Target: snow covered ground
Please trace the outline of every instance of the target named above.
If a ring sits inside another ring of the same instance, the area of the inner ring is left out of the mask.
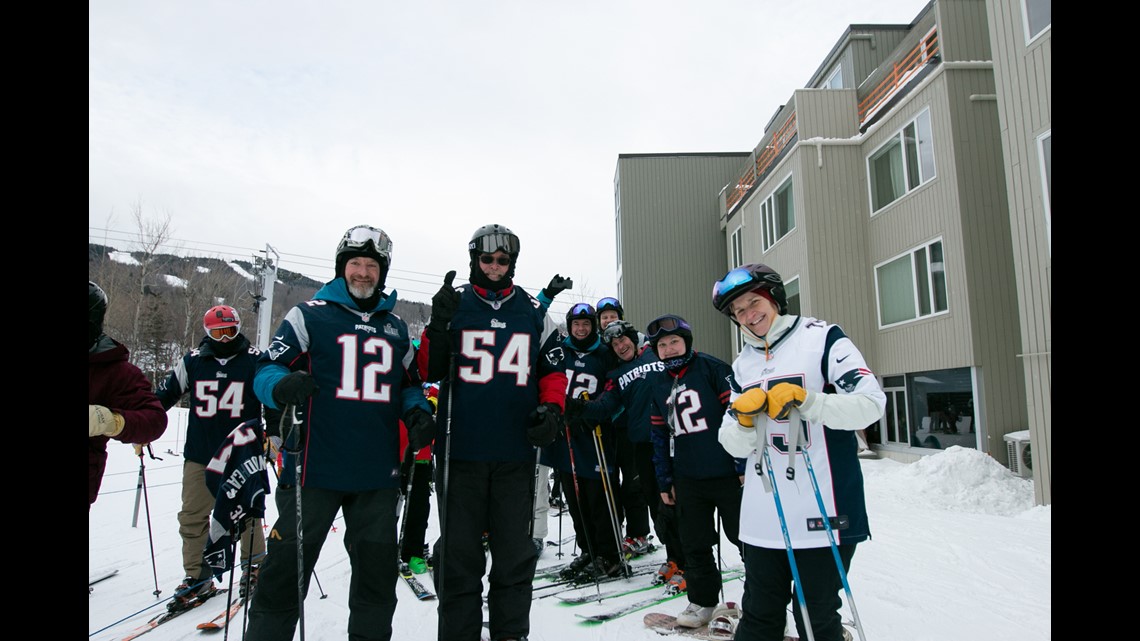
[[[1051,639],[1051,507],[1034,506],[1032,482],[1015,476],[989,457],[974,450],[953,447],[908,465],[882,459],[863,460],[873,540],[858,547],[849,577],[856,605],[868,641],[1036,641]],[[113,441],[102,490],[89,516],[89,577],[115,567],[119,575],[98,584],[89,596],[89,638],[98,641],[116,640],[164,609],[183,575],[176,515],[180,506],[181,457],[177,456],[185,439],[185,410],[172,409],[168,432],[152,446],[161,461],[146,459],[147,499],[139,507],[138,526],[131,527],[140,463],[130,447]],[[641,594],[571,608],[550,597],[533,601],[531,641],[617,641],[662,639],[642,626],[642,612],[596,626],[583,626],[575,615],[597,613],[646,596]],[[313,641],[345,640],[349,570],[340,527],[329,534],[316,568],[317,578],[305,604],[305,639]],[[398,641],[435,640],[435,601],[417,602],[405,586],[399,585],[393,638]],[[145,641],[171,641],[201,637],[195,626],[224,609],[224,595],[144,636]],[[736,579],[725,584],[726,600],[739,601],[744,583]],[[683,596],[656,609],[674,615],[686,606]],[[741,563],[733,545],[726,545],[722,560],[729,566]],[[547,547],[539,566],[558,563],[554,547]],[[557,539],[560,524],[552,517],[548,539]],[[229,632],[230,639],[241,639],[239,617]],[[438,533],[434,504],[428,539]],[[267,523],[277,518],[274,503],[268,500]],[[567,515],[561,529],[567,537],[572,529]],[[569,561],[572,546],[562,548]]]

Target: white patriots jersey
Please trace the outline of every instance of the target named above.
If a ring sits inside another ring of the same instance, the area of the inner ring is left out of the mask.
[[[886,398],[860,352],[839,326],[808,317],[791,317],[791,328],[769,345],[768,353],[749,344],[733,363],[734,378],[740,389],[734,389],[730,402],[749,389],[759,387],[767,391],[780,382],[791,382],[810,392],[800,412],[799,452],[807,449],[837,544],[856,543],[870,538],[855,432],[881,418]],[[789,434],[793,426],[789,420],[773,420],[763,413],[756,418],[755,430],[745,430],[726,414],[721,442],[735,456],[748,456],[739,535],[741,540],[757,547],[781,549],[785,546],[773,493],[765,489],[766,470],[762,466],[759,438],[764,435],[790,539],[794,548],[828,547],[829,542],[803,454],[789,455]],[[786,471],[794,457],[794,480],[787,479]]]

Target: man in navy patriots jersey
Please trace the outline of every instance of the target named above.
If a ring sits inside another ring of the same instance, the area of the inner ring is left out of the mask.
[[[663,503],[676,505],[680,536],[686,563],[683,573],[671,578],[687,588],[689,604],[677,617],[677,625],[695,628],[708,623],[716,606],[722,577],[711,548],[719,543],[717,524],[718,517],[728,539],[737,547],[744,460],[734,458],[721,447],[718,436],[731,392],[732,369],[728,364],[714,357],[694,350],[691,327],[682,317],[666,314],[648,323],[646,334],[667,372],[654,381],[652,427],[651,432],[658,485]]]
[[[617,478],[612,425],[606,417],[594,422],[578,421],[572,422],[563,436],[544,449],[542,461],[558,472],[567,501],[578,545],[584,552],[561,573],[564,578],[585,581],[616,575],[621,571],[622,552],[615,538],[615,524],[610,512],[604,483],[611,484]],[[596,327],[596,310],[588,303],[578,303],[571,307],[566,317],[567,335],[559,332],[548,337],[547,343],[552,345],[551,356],[566,374],[568,381],[566,397],[576,399],[585,394],[592,398],[599,394],[607,372],[613,367],[616,357],[601,343]],[[608,471],[606,480],[602,478],[600,453],[605,455]],[[601,424],[602,440],[600,446],[595,440],[595,428]]]
[[[512,283],[520,248],[519,238],[505,226],[494,224],[477,228],[469,243],[470,283],[453,289],[454,270],[446,274],[444,284],[433,298],[431,317],[421,342],[421,352],[426,350],[427,380],[440,381],[438,416],[442,426],[434,448],[441,530],[433,565],[438,596],[438,638],[442,641],[479,641],[483,623],[483,580],[488,562],[481,537],[486,533],[491,562],[487,600],[490,637],[496,641],[525,638],[529,633],[532,584],[538,555],[531,538],[536,474],[536,448],[549,444],[560,433],[567,376],[541,352],[541,341],[554,327],[540,301]]]
[[[363,225],[348,229],[337,248],[335,278],[324,285],[311,300],[294,306],[287,314],[261,358],[254,383],[257,396],[270,408],[294,407],[300,415],[301,425],[285,427],[285,464],[276,495],[279,517],[269,536],[267,558],[249,611],[248,641],[288,641],[293,638],[299,614],[296,523],[298,507],[302,515],[303,584],[306,594],[313,568],[338,511],[344,514],[344,541],[351,564],[348,631],[349,639],[388,641],[392,636],[392,617],[396,607],[397,557],[397,500],[400,493],[400,419],[407,425],[412,448],[418,450],[431,442],[435,429],[430,406],[422,394],[412,343],[406,323],[392,311],[398,294],[383,292],[392,252],[392,242],[384,231]],[[294,478],[298,455],[303,462],[300,478]],[[301,486],[301,506],[297,505],[295,483]]]
[[[185,577],[168,607],[176,609],[196,597],[204,597],[216,591],[210,568],[203,563],[203,554],[208,538],[210,517],[216,498],[206,485],[206,467],[234,428],[251,419],[262,420],[263,407],[253,391],[253,379],[260,352],[241,331],[241,319],[236,309],[227,305],[217,305],[206,311],[202,322],[206,333],[198,347],[185,354],[155,392],[165,410],[172,408],[186,395],[190,396],[182,481],[182,507],[178,517]],[[257,579],[257,569],[265,552],[265,541],[260,518],[244,525],[241,537],[241,560],[250,581],[241,580],[243,596],[247,583],[252,587]],[[277,429],[281,412],[265,407],[265,417],[271,431]]]

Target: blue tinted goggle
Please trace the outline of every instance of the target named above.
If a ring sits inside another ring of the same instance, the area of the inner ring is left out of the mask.
[[[750,271],[744,268],[737,268],[732,270],[721,279],[715,282],[713,286],[713,293],[714,297],[723,297],[745,284],[755,283],[756,279]]]
[[[597,303],[597,310],[602,311],[608,308],[616,308],[620,307],[620,302],[616,298],[610,297],[600,299]]]
[[[664,316],[653,321],[647,326],[646,335],[651,339],[655,338],[660,334],[664,332],[671,332],[680,329],[691,331],[690,325],[678,316]]]
[[[379,254],[386,256],[390,255],[392,248],[392,243],[390,238],[384,231],[367,226],[358,226],[349,230],[342,241],[345,246],[355,249],[364,249],[368,243],[372,243],[374,250]]]
[[[469,244],[469,250],[475,250],[487,254],[492,254],[497,251],[501,251],[515,257],[519,253],[520,247],[519,239],[515,234],[499,233],[492,233],[472,240]]]
[[[571,316],[580,316],[584,315],[593,316],[595,312],[594,308],[587,303],[578,303],[572,307],[568,315]]]

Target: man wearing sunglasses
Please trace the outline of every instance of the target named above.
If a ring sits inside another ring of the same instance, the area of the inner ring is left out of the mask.
[[[269,537],[268,552],[249,613],[248,641],[288,641],[293,638],[299,614],[298,584],[307,591],[313,568],[338,512],[343,513],[343,535],[352,569],[349,591],[348,638],[387,641],[392,637],[392,618],[397,604],[397,501],[400,494],[400,419],[407,426],[412,448],[417,451],[431,442],[435,429],[430,405],[422,394],[412,342],[406,323],[393,313],[397,292],[383,293],[392,254],[392,243],[385,231],[362,224],[346,231],[336,249],[335,277],[316,292],[312,300],[298,304],[288,312],[259,361],[253,387],[262,402],[274,408],[295,407],[301,423],[286,427],[285,464],[276,495],[278,518]],[[298,577],[298,541],[302,541],[303,576]],[[303,464],[300,478],[294,478],[299,459]],[[299,511],[302,519],[300,538],[296,530]]]
[[[216,593],[211,568],[202,561],[216,498],[206,485],[206,467],[232,430],[240,424],[253,419],[261,421],[263,413],[268,426],[267,433],[277,435],[281,412],[262,405],[253,392],[253,380],[260,352],[241,331],[241,320],[236,308],[222,304],[208,308],[203,318],[204,336],[197,347],[184,355],[155,392],[165,411],[173,408],[185,395],[190,397],[185,446],[183,450],[182,507],[178,514],[185,580],[176,588],[174,598],[167,604],[170,610],[183,609]],[[241,560],[244,571],[239,590],[243,597],[256,586],[259,566],[265,554],[265,540],[260,518],[244,525],[241,537]]]
[[[469,241],[469,284],[453,288],[454,270],[447,273],[442,287],[433,298],[431,316],[419,348],[426,364],[425,380],[440,381],[438,416],[442,426],[434,447],[441,533],[435,549],[433,570],[438,597],[438,638],[442,641],[478,641],[483,627],[483,590],[488,561],[481,536],[486,532],[491,561],[487,599],[490,638],[496,641],[524,639],[529,634],[532,585],[538,554],[531,540],[536,489],[536,448],[550,444],[560,432],[567,376],[541,351],[542,341],[556,326],[547,316],[543,302],[512,283],[521,247],[517,235],[501,224],[478,227]]]
[[[651,551],[647,538],[650,515],[658,538],[666,547],[667,559],[654,577],[654,583],[667,583],[685,564],[678,534],[674,507],[662,503],[656,481],[650,432],[653,382],[664,373],[665,367],[647,341],[629,321],[615,319],[605,327],[601,337],[621,363],[607,374],[603,394],[587,403],[577,399],[568,400],[566,414],[569,422],[580,420],[596,422],[607,417],[613,417],[622,476],[621,483],[622,504],[627,522],[627,536],[623,544],[624,552],[631,557]]]
[[[675,315],[664,315],[649,323],[646,333],[667,373],[655,380],[651,432],[657,481],[662,502],[676,506],[681,543],[685,560],[684,571],[673,576],[671,583],[687,589],[689,604],[675,619],[678,626],[697,628],[709,622],[718,603],[722,576],[713,554],[713,545],[720,545],[718,518],[728,540],[739,547],[738,530],[745,459],[735,459],[719,444],[718,435],[731,392],[732,369],[728,364],[712,356],[694,351],[692,329],[684,319]]]
[[[858,349],[839,326],[809,317],[789,315],[782,277],[769,266],[752,262],[730,271],[713,286],[713,305],[740,327],[745,346],[733,363],[734,381],[731,410],[726,414],[719,438],[727,452],[749,458],[740,525],[746,580],[736,639],[775,639],[784,633],[788,601],[793,600],[793,614],[799,637],[827,641],[852,638],[841,624],[839,591],[845,587],[835,556],[847,572],[857,544],[870,538],[856,432],[882,418],[887,398]],[[806,604],[812,631],[806,630],[799,598],[792,600],[793,588]],[[833,534],[824,525],[819,505],[824,503]],[[818,495],[811,478],[818,473]],[[798,420],[792,425],[792,410],[797,410]],[[811,457],[811,476],[804,457]],[[770,486],[769,471],[775,483],[775,494]],[[788,558],[794,549],[795,566]],[[794,586],[793,571],[799,574]]]

